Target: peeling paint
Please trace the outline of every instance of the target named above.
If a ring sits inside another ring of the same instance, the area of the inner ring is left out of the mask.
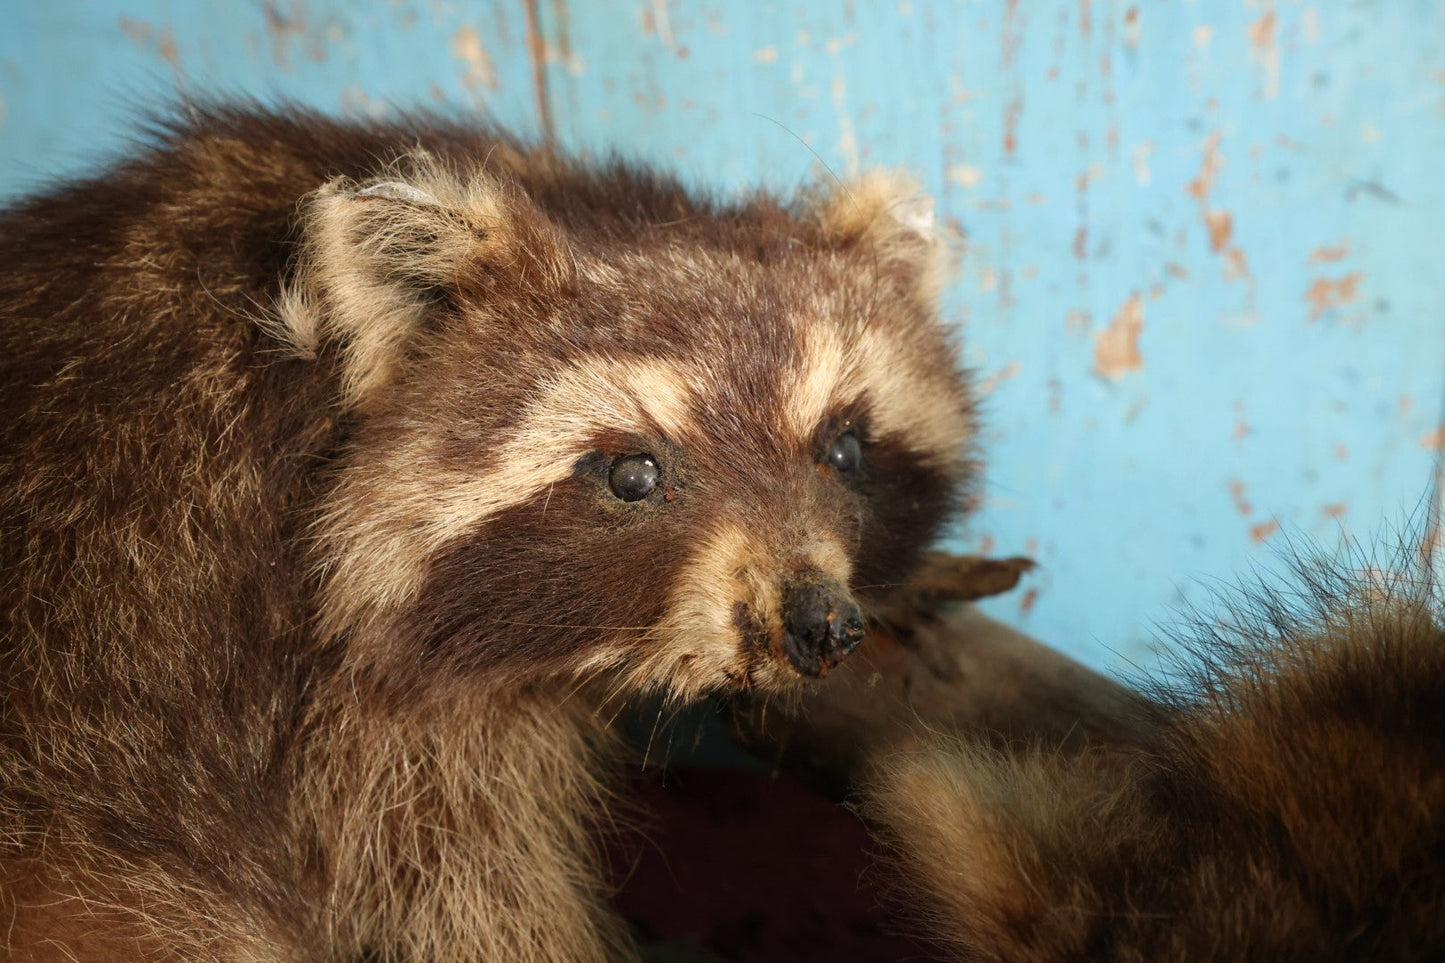
[[[948,167],[946,171],[946,176],[949,182],[968,189],[978,188],[984,173],[977,167],[965,164],[956,164]]]
[[[1150,156],[1155,148],[1155,143],[1151,141],[1146,141],[1135,146],[1131,152],[1131,161],[1137,183],[1141,186],[1150,186],[1152,175],[1149,162]]]
[[[1273,519],[1253,525],[1249,530],[1249,535],[1254,542],[1262,542],[1279,530],[1279,523]]]
[[[1259,97],[1264,100],[1275,100],[1278,94],[1280,74],[1280,50],[1278,38],[1278,21],[1276,13],[1272,8],[1268,8],[1262,16],[1248,27],[1248,31],[1252,58],[1264,73]]]
[[[1207,206],[1210,195],[1222,164],[1220,151],[1221,133],[1216,130],[1211,133],[1206,141],[1202,151],[1200,172],[1187,186],[1188,193],[1203,205]]]
[[[1311,265],[1326,263],[1335,263],[1343,260],[1350,254],[1350,243],[1347,239],[1336,244],[1321,245],[1313,250],[1309,256],[1307,263]]]
[[[179,68],[179,50],[173,32],[168,28],[158,28],[147,22],[122,16],[119,20],[119,27],[128,39],[140,47],[154,52],[173,68]]]
[[[546,75],[546,50],[537,6],[538,0],[523,0],[527,25],[527,44],[532,70],[532,83],[538,124],[544,138],[549,142],[556,139]]]
[[[1140,295],[1136,290],[1114,316],[1110,323],[1097,337],[1094,356],[1094,374],[1109,380],[1118,380],[1129,372],[1142,368],[1143,362],[1138,343],[1144,323],[1143,304]]]
[[[1022,368],[1017,360],[1010,362],[1004,367],[986,377],[977,384],[976,391],[979,397],[985,397],[993,393],[1003,383],[1017,376]]]
[[[1205,212],[1205,221],[1208,232],[1211,252],[1220,253],[1226,250],[1232,237],[1233,231],[1233,220],[1232,215],[1225,211],[1210,210]]]
[[[839,129],[838,149],[843,158],[846,170],[849,176],[856,176],[860,169],[860,160],[856,136],[851,115],[846,106],[846,84],[840,68],[833,78],[830,88],[833,105],[836,113]]]
[[[483,88],[494,92],[499,89],[498,78],[490,56],[483,45],[476,29],[470,25],[465,25],[457,30],[452,38],[450,46],[452,55],[463,63],[466,69],[462,77],[462,84],[475,95]]]
[[[1232,479],[1229,483],[1229,491],[1237,513],[1242,517],[1248,518],[1254,511],[1246,496],[1246,487],[1243,481],[1239,479]]]
[[[334,39],[325,32],[314,31],[309,24],[310,14],[305,0],[295,0],[284,13],[277,2],[269,0],[262,7],[272,46],[272,59],[276,66],[284,72],[288,72],[292,69],[289,53],[293,41],[300,45],[308,58],[315,63],[323,63],[326,58],[328,40]]]
[[[1020,598],[1019,609],[1021,616],[1027,616],[1032,611],[1038,600],[1039,594],[1039,590],[1035,587],[1029,587]]]
[[[1354,302],[1358,298],[1360,284],[1364,277],[1363,272],[1354,272],[1339,278],[1330,278],[1320,277],[1311,282],[1302,298],[1310,308],[1309,321],[1317,321],[1329,311],[1342,307]]]

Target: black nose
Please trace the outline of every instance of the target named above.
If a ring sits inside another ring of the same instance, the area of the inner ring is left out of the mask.
[[[864,626],[860,611],[844,589],[824,584],[805,582],[788,587],[783,604],[783,648],[792,665],[804,675],[822,676],[858,646],[864,635]]]

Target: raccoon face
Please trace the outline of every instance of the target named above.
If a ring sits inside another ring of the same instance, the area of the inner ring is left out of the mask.
[[[796,211],[765,200],[720,213],[697,206],[679,223],[567,223],[565,207],[548,215],[513,187],[480,176],[464,181],[432,171],[404,183],[330,185],[311,202],[306,266],[281,305],[289,327],[336,343],[359,428],[317,533],[324,574],[321,621],[354,661],[396,677],[520,680],[607,674],[626,690],[660,689],[682,699],[720,688],[785,685],[801,676],[822,676],[861,641],[868,599],[904,578],[948,515],[966,471],[971,422],[961,377],[930,302],[932,239],[911,206],[878,181]]]

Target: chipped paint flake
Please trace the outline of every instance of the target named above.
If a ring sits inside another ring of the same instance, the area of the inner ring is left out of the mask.
[[[464,64],[466,69],[462,77],[462,84],[475,95],[482,90],[495,91],[499,89],[498,78],[491,58],[481,41],[480,36],[474,27],[466,25],[456,31],[450,42],[450,49],[453,56]]]
[[[1131,160],[1137,183],[1141,186],[1149,186],[1152,180],[1152,175],[1150,165],[1150,158],[1155,148],[1155,143],[1151,141],[1146,141],[1135,146],[1131,152]]]
[[[979,382],[976,390],[979,397],[986,397],[994,392],[1003,383],[1017,376],[1021,369],[1020,363],[1016,360],[1008,363],[1005,367],[994,372]]]
[[[1259,94],[1262,100],[1275,100],[1278,94],[1280,70],[1280,48],[1278,40],[1278,20],[1276,12],[1272,9],[1267,9],[1265,13],[1248,27],[1252,59],[1258,64],[1263,72],[1263,77]]]
[[[846,85],[841,69],[833,78],[831,85],[831,97],[838,120],[839,130],[838,148],[844,160],[846,170],[849,176],[856,176],[860,168],[860,160],[856,136],[851,115],[846,106]]]
[[[1333,279],[1322,277],[1317,278],[1312,282],[1303,295],[1303,299],[1310,307],[1309,321],[1313,322],[1318,320],[1328,312],[1350,304],[1357,300],[1359,293],[1359,288],[1364,276],[1363,272],[1354,272],[1342,277]]]
[[[1209,135],[1202,152],[1200,173],[1187,186],[1188,193],[1202,204],[1207,204],[1213,187],[1224,161],[1219,149],[1222,135],[1216,130]]]
[[[778,60],[779,56],[778,48],[774,45],[770,45],[754,50],[751,56],[752,60],[757,63],[769,64],[774,63]]]
[[[1440,425],[1420,437],[1419,442],[1420,446],[1428,450],[1439,450],[1445,447],[1445,425]]]
[[[179,67],[179,50],[172,31],[168,28],[159,28],[147,22],[122,16],[119,20],[120,29],[129,39],[139,47],[152,51],[173,68]]]
[[[1138,344],[1144,322],[1143,303],[1140,295],[1136,290],[1116,313],[1108,326],[1097,335],[1094,359],[1094,374],[1109,380],[1118,380],[1129,372],[1143,368],[1143,360]]]
[[[946,175],[948,181],[966,189],[972,189],[978,187],[983,177],[983,172],[977,167],[965,164],[955,164],[947,168]]]
[[[1307,263],[1311,265],[1327,263],[1334,263],[1344,260],[1349,254],[1351,249],[1349,240],[1344,240],[1337,244],[1320,246],[1310,253]]]
[[[1251,526],[1249,531],[1251,539],[1256,542],[1262,542],[1279,530],[1279,523],[1274,520],[1269,520]]]
[[[1211,251],[1215,253],[1222,253],[1228,248],[1233,232],[1233,220],[1232,215],[1224,211],[1211,210],[1205,212],[1205,221],[1208,232]]]
[[[1246,496],[1246,487],[1243,481],[1239,479],[1232,479],[1229,483],[1229,491],[1236,510],[1241,517],[1247,518],[1252,514],[1253,508]]]

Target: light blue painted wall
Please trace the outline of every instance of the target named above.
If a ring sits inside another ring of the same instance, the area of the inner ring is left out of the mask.
[[[986,499],[955,547],[1035,554],[1044,567],[1027,590],[992,604],[993,612],[1101,667],[1149,661],[1148,640],[1183,600],[1202,600],[1202,584],[1235,577],[1292,538],[1370,537],[1418,506],[1441,442],[1445,383],[1445,178],[1445,3],[1440,0],[1003,0],[818,3],[546,0],[238,3],[216,0],[6,0],[0,12],[0,194],[14,195],[123,146],[128,115],[160,99],[218,90],[285,96],[353,115],[414,103],[485,108],[504,123],[586,150],[613,146],[681,168],[698,182],[729,190],[760,182],[778,189],[878,164],[912,168],[967,240],[947,306],[986,394]]]

